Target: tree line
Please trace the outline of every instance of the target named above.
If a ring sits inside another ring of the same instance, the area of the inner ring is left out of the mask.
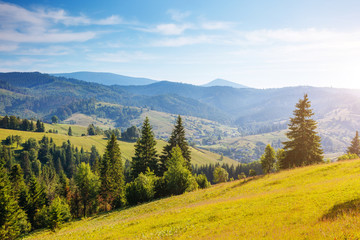
[[[20,117],[12,116],[7,116],[6,114],[6,116],[0,119],[0,128],[16,130],[26,131],[45,132],[45,127],[43,122],[39,120],[37,120],[35,124],[33,120],[23,119],[18,118]]]

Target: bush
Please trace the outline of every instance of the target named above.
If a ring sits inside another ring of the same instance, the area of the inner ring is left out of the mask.
[[[129,204],[132,205],[139,203],[145,202],[149,201],[153,199],[155,195],[155,185],[156,177],[153,172],[148,171],[144,174],[145,173],[140,173],[136,179],[132,182],[128,183],[126,186],[126,198]]]
[[[195,177],[196,181],[199,187],[199,188],[203,189],[207,188],[211,186],[210,182],[208,181],[206,175],[204,174],[200,174],[196,176]]]
[[[198,186],[195,179],[192,175],[190,171],[185,167],[185,162],[182,155],[181,149],[177,146],[172,149],[171,153],[171,157],[168,163],[168,170],[164,174],[164,178],[167,185],[168,193],[171,194],[178,195],[183,193],[186,191],[192,191],[198,188]]]
[[[227,171],[226,170],[226,169],[220,167],[216,167],[213,173],[214,181],[216,183],[226,182],[228,179],[228,175],[229,175]]]
[[[339,157],[338,156],[338,161],[346,160],[357,159],[360,157],[356,154],[355,154],[348,153],[343,155]]]

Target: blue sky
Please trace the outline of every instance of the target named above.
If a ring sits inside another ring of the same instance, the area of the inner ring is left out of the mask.
[[[208,0],[186,1],[135,0],[129,1],[83,1],[50,0],[46,1],[0,1],[0,71],[37,71],[51,73],[83,71],[111,72],[131,76],[183,82],[201,85],[218,77],[257,88],[269,88],[304,85],[352,88],[360,88],[360,1],[333,1],[329,0],[319,1],[270,1],[264,0],[240,1],[216,1]]]

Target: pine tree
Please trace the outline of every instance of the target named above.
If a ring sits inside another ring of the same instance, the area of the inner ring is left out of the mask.
[[[35,176],[33,175],[32,175],[29,180],[29,200],[28,205],[26,211],[30,222],[33,227],[36,227],[35,216],[38,211],[45,205],[46,201],[46,200],[44,196],[44,189],[38,182]]]
[[[8,176],[4,168],[3,169],[3,164],[0,163],[0,224],[0,239],[14,239],[21,235],[21,234],[26,232],[30,230],[31,226],[28,222],[25,212],[20,208],[17,200],[11,188],[11,184],[9,180]]]
[[[73,135],[71,127],[69,127],[68,130],[68,135],[71,136]]]
[[[354,138],[352,139],[351,144],[348,148],[347,151],[348,153],[353,154],[358,154],[356,155],[360,156],[360,142],[358,130],[357,132],[356,130],[356,134]]]
[[[175,125],[167,145],[165,146],[164,147],[162,155],[160,158],[160,165],[159,174],[162,175],[167,169],[167,162],[171,157],[171,152],[174,147],[179,146],[181,150],[182,154],[183,157],[185,161],[186,167],[189,171],[192,171],[191,166],[191,155],[189,147],[185,137],[185,130],[182,124],[182,120],[180,116],[180,114],[177,119],[176,125]]]
[[[275,150],[272,148],[270,144],[268,144],[265,149],[264,153],[261,157],[261,163],[263,171],[266,174],[271,173],[269,172],[273,169],[276,159],[275,155]]]
[[[305,165],[309,165],[322,162],[323,160],[323,151],[321,148],[321,139],[317,132],[315,131],[317,127],[317,122],[311,118],[314,114],[311,108],[311,103],[308,98],[308,94],[305,94],[303,99],[300,99],[296,105],[296,109],[294,111],[294,117],[290,118],[289,129],[286,135],[290,139],[282,144],[284,144],[285,156],[280,163],[280,168],[284,169],[288,168],[297,167]]]
[[[148,117],[146,117],[142,126],[141,137],[137,141],[135,145],[135,157],[133,157],[132,161],[131,174],[134,180],[141,173],[145,173],[148,167],[152,171],[157,171],[157,152],[155,147],[156,141],[150,125]]]
[[[122,206],[124,203],[125,192],[124,191],[125,186],[124,177],[123,166],[121,158],[121,154],[119,146],[116,137],[113,133],[109,141],[108,141],[104,155],[100,165],[100,179],[101,183],[100,192],[106,209],[108,209],[108,205],[111,205],[111,207],[116,208]]]

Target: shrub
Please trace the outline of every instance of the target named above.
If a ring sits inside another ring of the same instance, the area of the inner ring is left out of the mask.
[[[226,169],[220,167],[216,167],[213,173],[214,181],[216,183],[226,182],[228,179],[228,175],[229,175],[227,171],[226,170]]]
[[[132,205],[143,202],[145,202],[149,201],[153,199],[155,195],[155,185],[156,177],[153,172],[148,171],[144,174],[145,173],[140,173],[136,179],[132,182],[128,183],[126,186],[126,198],[129,204]]]
[[[211,186],[210,182],[208,181],[206,175],[204,174],[200,174],[196,176],[195,177],[196,181],[199,187],[199,188],[203,189],[207,188]]]
[[[356,154],[348,153],[343,155],[339,157],[338,156],[338,161],[346,160],[357,159],[360,157]]]

